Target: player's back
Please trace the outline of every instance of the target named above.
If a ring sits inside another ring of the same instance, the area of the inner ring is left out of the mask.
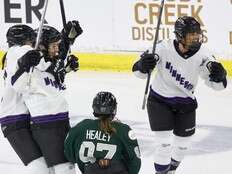
[[[23,45],[25,46],[17,46],[11,47],[8,51],[6,55],[6,61],[4,71],[5,76],[3,89],[1,102],[0,107],[1,118],[2,117],[12,115],[18,115],[27,113],[28,111],[26,107],[22,98],[21,94],[16,91],[13,87],[12,82],[12,77],[16,72],[18,68],[17,62],[26,52],[32,49],[33,48],[28,45]]]
[[[68,138],[66,140],[66,147],[67,151],[66,156],[73,155],[68,153],[68,151],[75,151],[76,154],[79,154],[79,158],[80,162],[86,163],[90,162],[92,163],[99,159],[125,160],[125,154],[127,154],[125,147],[126,144],[131,141],[135,141],[129,138],[131,129],[128,125],[115,121],[111,122],[113,127],[115,128],[116,132],[111,135],[101,130],[100,125],[100,119],[93,120],[89,119],[85,119],[79,123],[74,127],[70,130]],[[74,147],[72,147],[67,144],[75,144],[75,149],[70,149]],[[134,146],[133,148],[137,146],[137,141],[133,144]],[[72,160],[77,160],[76,158]]]
[[[79,141],[80,151],[79,149],[80,158],[86,158],[84,153],[86,149],[92,150],[93,154],[90,154],[88,152],[88,159],[94,160],[99,159],[105,158],[108,159],[119,160],[123,159],[123,139],[127,138],[126,137],[125,134],[127,134],[129,130],[129,127],[119,122],[112,122],[113,127],[115,128],[116,132],[111,135],[110,134],[103,131],[100,127],[100,120],[98,119],[95,120],[87,119],[78,124],[81,126],[76,130],[82,132],[79,137]],[[94,155],[92,159],[91,158],[92,155]]]
[[[99,161],[104,160],[108,160],[116,166],[117,170],[115,169],[116,173],[120,171],[127,171],[127,168],[130,174],[134,174],[138,173],[140,168],[141,162],[140,157],[140,153],[137,140],[134,133],[128,125],[122,123],[117,121],[103,120],[98,119],[94,120],[89,119],[85,119],[72,128],[69,132],[64,144],[65,148],[65,156],[70,162],[77,163],[80,170],[84,172],[87,168],[92,166],[98,168],[95,164],[99,165]],[[106,132],[113,132],[110,134]]]

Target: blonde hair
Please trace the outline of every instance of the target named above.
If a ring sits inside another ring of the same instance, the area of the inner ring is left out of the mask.
[[[111,135],[115,133],[116,133],[116,129],[114,128],[112,124],[112,120],[110,118],[102,116],[98,117],[100,118],[100,126],[101,130],[102,130],[106,133],[110,134]]]

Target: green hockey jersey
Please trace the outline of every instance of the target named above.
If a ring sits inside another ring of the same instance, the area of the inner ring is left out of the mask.
[[[90,119],[85,119],[79,123],[74,127],[70,130],[65,141],[65,155],[67,159],[71,162],[76,163],[81,171],[84,172],[84,166],[94,162],[99,159],[109,159],[122,161],[127,167],[130,174],[138,174],[141,165],[140,152],[138,145],[137,139],[136,139],[135,135],[129,126],[120,122],[113,121],[112,124],[115,129],[116,129],[116,133],[111,135],[106,133],[100,129],[100,120],[98,119],[94,120]]]

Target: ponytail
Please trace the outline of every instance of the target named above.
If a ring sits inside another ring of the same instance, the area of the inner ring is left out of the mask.
[[[100,117],[100,126],[101,130],[102,130],[106,133],[110,134],[111,135],[115,133],[116,133],[116,129],[114,128],[112,124],[112,120],[111,119],[107,117],[108,118],[101,116]]]

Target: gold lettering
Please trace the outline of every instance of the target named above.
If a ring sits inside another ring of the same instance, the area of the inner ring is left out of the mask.
[[[147,27],[146,30],[147,35],[146,40],[150,41],[154,40],[154,37],[153,28],[149,27]]]
[[[205,33],[207,33],[207,30],[202,30],[203,36],[203,43],[207,43],[208,42],[208,38]]]
[[[141,8],[146,9],[147,8],[145,4],[143,3],[137,3],[134,8],[135,19],[136,23],[141,24],[146,24],[147,23],[147,19],[146,18],[142,19],[139,18],[139,14],[142,13],[139,11],[143,9],[139,9]]]
[[[145,40],[145,29],[146,28],[142,27],[142,40]]]
[[[153,41],[155,36],[155,33],[157,29],[156,27],[141,27],[135,26],[137,27],[132,27],[132,38],[133,40],[142,41]],[[169,39],[170,39],[170,28],[166,28],[166,27],[164,28],[160,28],[159,31],[159,35],[158,40]]]
[[[169,9],[174,8],[175,8],[175,5],[173,4],[166,4],[164,9],[165,13],[165,24],[168,25],[174,25],[175,21],[171,20],[170,17],[175,17],[175,13],[174,12],[170,12],[171,10]]]
[[[196,10],[195,8],[196,8],[194,5],[191,6],[191,11],[192,17],[193,17],[202,25],[200,26],[204,26],[204,24],[201,19],[199,15],[200,12],[203,6],[202,5],[198,6]]]
[[[229,32],[229,38],[231,46],[232,44],[232,31]]]
[[[135,40],[140,40],[141,36],[140,35],[140,31],[139,27],[132,27],[132,39]]]
[[[187,16],[189,14],[187,12],[183,12],[184,9],[188,9],[188,5],[184,4],[180,4],[178,5],[177,6],[177,16],[179,17],[183,16]]]
[[[160,6],[157,4],[152,3],[150,4],[149,5],[149,14],[150,24],[154,24],[154,17],[156,17],[156,20],[158,18]]]

